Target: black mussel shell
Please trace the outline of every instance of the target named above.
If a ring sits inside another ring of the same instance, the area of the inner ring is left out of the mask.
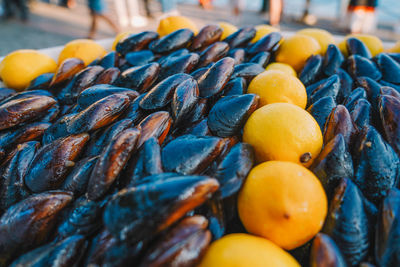
[[[15,90],[7,88],[0,88],[0,101],[2,101],[7,98],[15,94],[16,92]]]
[[[41,75],[40,75],[31,81],[27,89],[26,90],[45,89],[49,88],[49,87],[54,76],[54,73],[45,73]]]
[[[347,177],[352,178],[354,174],[353,164],[351,155],[347,146],[344,138],[342,134],[338,134],[326,144],[323,149],[315,160],[310,168],[313,172],[319,179],[324,188],[326,193],[329,200],[332,198],[334,188],[337,186],[341,178],[345,178]]]
[[[313,104],[307,108],[307,110],[314,118],[317,122],[322,132],[324,130],[325,124],[333,108],[337,107],[336,106],[335,100],[331,96],[327,96],[320,99]]]
[[[400,63],[397,62],[391,58],[391,57],[384,53],[380,53],[375,57],[375,61],[379,67],[381,72],[382,72],[382,79],[388,82],[396,84],[400,84]]]
[[[260,52],[272,52],[277,47],[279,43],[282,39],[283,38],[281,33],[277,32],[272,32],[264,36],[256,42],[254,44],[250,45],[247,51],[249,54],[254,55]]]
[[[209,46],[201,52],[198,65],[197,64],[197,68],[199,68],[207,66],[211,63],[213,63],[219,60],[227,55],[229,50],[229,46],[227,43],[223,42],[217,42]]]
[[[236,66],[244,62],[246,55],[246,50],[242,48],[234,48],[236,49],[232,49],[229,51],[227,56],[233,58]]]
[[[169,62],[173,61],[175,58],[184,56],[189,54],[190,52],[189,50],[185,48],[182,48],[159,58],[157,62],[159,63],[161,67],[165,67],[164,66],[169,64]]]
[[[99,60],[98,65],[106,69],[114,67],[118,67],[119,57],[118,58],[118,53],[114,51],[111,51],[105,55]]]
[[[128,107],[121,116],[122,117],[132,120],[132,124],[135,125],[141,121],[144,117],[148,115],[148,112],[140,108],[139,104],[141,100],[146,94],[145,93],[140,95],[133,101],[132,101]]]
[[[329,44],[325,54],[324,56],[323,65],[323,71],[325,75],[330,76],[336,73],[336,72],[341,66],[344,61],[345,60],[343,55],[337,46],[333,44]]]
[[[110,67],[102,72],[96,79],[95,82],[95,84],[113,84],[118,78],[121,72],[120,72],[119,68],[115,67]]]
[[[338,134],[341,133],[343,136],[347,145],[351,147],[352,143],[355,138],[358,131],[357,127],[354,123],[351,117],[349,112],[345,106],[341,105],[337,105],[331,112],[326,122],[324,130],[324,143],[328,142]]]
[[[149,138],[153,137],[157,138],[160,145],[163,143],[170,129],[172,123],[172,119],[169,113],[165,111],[160,111],[151,114],[146,117],[138,124],[137,128],[140,129],[140,137],[137,144],[137,147],[140,148],[144,142],[148,140]]]
[[[246,143],[238,143],[232,147],[228,153],[217,167],[214,177],[217,179],[220,184],[220,190],[222,199],[223,198],[229,197],[237,193],[240,189],[246,178],[248,174],[255,162],[254,153],[252,146]]]
[[[178,128],[181,124],[185,124],[186,119],[191,115],[199,99],[199,91],[197,83],[193,78],[189,78],[177,86],[173,94],[172,98],[171,109],[171,113],[174,120],[174,125]]]
[[[385,137],[389,144],[390,144],[400,157],[400,99],[391,96],[381,95],[379,102],[379,110],[380,118],[382,123],[383,131]]]
[[[352,119],[357,126],[360,131],[364,126],[365,126],[369,125],[372,119],[371,120],[372,114],[372,108],[370,103],[365,99],[359,99],[355,104],[353,109],[350,113]]]
[[[198,34],[194,37],[190,46],[190,49],[193,51],[197,50],[201,50],[220,40],[221,37],[223,32],[223,29],[217,25],[206,25],[206,26],[202,28]]]
[[[343,105],[351,112],[354,108],[355,104],[361,99],[367,99],[367,94],[365,90],[361,87],[357,87],[359,88],[354,89],[350,95],[343,101]]]
[[[312,244],[310,256],[310,266],[317,267],[325,267],[329,266],[340,267],[347,267],[346,262],[342,254],[334,241],[327,235],[322,233],[318,233],[314,239]]]
[[[177,50],[181,48],[185,48],[191,41],[194,35],[192,31],[188,29],[182,29],[175,31],[157,40],[150,44],[150,50],[155,53],[162,54],[169,53],[173,51]]]
[[[217,180],[203,176],[175,176],[165,180],[151,183],[147,183],[134,187],[122,190],[112,197],[110,201],[108,202],[103,215],[103,220],[106,227],[114,237],[120,240],[125,240],[131,243],[137,243],[138,241],[151,239],[154,235],[168,227],[178,220],[187,213],[203,203],[217,190],[219,186]]]
[[[125,58],[128,63],[132,66],[134,67],[137,66],[142,66],[150,63],[155,60],[155,55],[149,50],[141,50],[143,51],[130,52],[126,54]]]
[[[400,235],[400,191],[397,189],[391,189],[383,200],[380,209],[378,217],[378,222],[375,234],[375,259],[378,265],[383,267],[398,266],[400,265],[400,241],[399,243]]]
[[[333,239],[339,248],[349,266],[358,266],[368,255],[372,240],[371,239],[371,234],[373,229],[372,224],[373,221],[367,210],[364,197],[355,184],[348,179],[342,179],[339,184],[335,189],[334,196],[330,204],[324,227],[323,227],[322,231]]]
[[[247,92],[247,84],[245,79],[243,78],[234,78],[236,79],[232,79],[225,85],[224,90],[224,96],[241,95]]]
[[[161,81],[175,74],[182,73],[190,73],[198,63],[199,61],[199,55],[195,53],[190,53],[188,54],[172,58],[169,60],[163,65],[160,71],[159,77],[158,77],[157,81]]]
[[[314,90],[311,93],[310,91],[309,104],[312,104],[324,97],[330,96],[334,98],[336,100],[339,92],[340,86],[340,80],[339,76],[336,74],[331,76],[324,82]]]
[[[256,34],[256,29],[252,27],[245,27],[240,29],[228,36],[223,40],[224,42],[228,43],[231,48],[243,47],[247,45],[254,37]]]
[[[200,97],[207,98],[215,95],[221,92],[223,88],[230,78],[234,70],[234,60],[228,57],[222,59],[217,62],[210,68],[203,75],[198,78],[198,82]]]
[[[212,108],[209,113],[208,120],[208,125],[212,133],[220,137],[226,137],[233,136],[239,134],[245,123],[250,115],[257,109],[259,100],[258,96],[254,94],[246,94],[240,95],[228,96],[220,99]]]
[[[179,266],[183,267],[196,266],[204,255],[211,241],[211,234],[208,229],[208,222],[205,217],[198,215],[192,216],[184,219],[175,226],[169,230],[150,247],[144,256],[140,266],[144,267],[153,266]]]
[[[299,78],[304,85],[307,86],[312,84],[317,81],[322,73],[322,64],[323,60],[321,56],[319,55],[311,55],[307,60],[301,72],[300,73]]]
[[[40,140],[46,129],[50,127],[52,123],[44,122],[34,122],[34,123],[23,125],[16,129],[11,129],[7,131],[0,132],[0,149],[7,150],[11,149],[15,147],[19,144],[34,140]]]
[[[224,144],[223,139],[216,137],[186,135],[185,135],[172,140],[162,149],[162,164],[166,172],[175,172],[185,174],[201,174],[216,158],[221,152]]]
[[[361,131],[358,137],[357,143],[355,144],[353,153],[355,170],[354,181],[359,187],[365,196],[370,200],[377,203],[386,195],[388,190],[396,186],[400,176],[400,162],[398,157],[394,150],[386,143],[378,132],[371,126],[365,126]]]
[[[191,73],[190,74],[194,79],[198,80],[199,78],[200,77],[206,72],[208,71],[209,67],[202,67],[200,68],[199,68]],[[211,64],[212,66],[212,63]]]
[[[360,40],[356,38],[352,37],[346,39],[346,47],[349,55],[358,55],[367,58],[371,58],[372,56],[370,51],[366,45]]]
[[[139,51],[145,49],[148,45],[151,42],[157,39],[160,36],[155,32],[149,31],[145,31],[137,34],[133,34],[126,37],[119,41],[116,46],[116,50],[119,54],[124,55],[125,55],[129,52],[135,51]]]
[[[388,86],[383,86],[382,88],[381,86],[380,93],[382,95],[387,95],[392,96],[400,100],[400,92],[399,92],[393,88]]]
[[[0,102],[0,105],[2,105],[13,100],[23,99],[28,98],[34,96],[44,96],[53,97],[52,93],[46,90],[42,90],[38,89],[39,90],[34,90],[26,91],[15,93],[11,93]]]
[[[341,103],[352,93],[353,89],[353,80],[349,74],[345,71],[342,69],[338,69],[336,73],[339,77],[340,81],[340,86],[338,94],[336,99],[338,103]]]
[[[244,78],[249,84],[253,78],[259,74],[265,71],[265,69],[260,65],[256,63],[243,63],[238,65],[237,64],[234,68],[234,72],[232,74],[231,79],[240,78],[238,77]]]
[[[187,74],[181,73],[180,74],[176,74],[169,77],[163,80],[155,86],[143,97],[139,103],[140,108],[147,110],[155,110],[160,109],[166,106],[171,102],[176,88],[187,79],[191,79],[195,82],[191,76]]]
[[[150,87],[156,80],[160,71],[160,65],[153,62],[143,66],[135,67],[130,68],[121,73],[121,74],[114,84],[117,86],[119,86],[136,90],[142,93],[147,91]]]
[[[347,62],[348,67],[347,69],[350,75],[355,79],[362,76],[368,77],[374,80],[378,80],[382,78],[382,74],[378,68],[375,63],[367,58],[357,55],[352,55],[348,57]]]
[[[207,121],[207,118],[204,119],[196,123],[189,128],[185,131],[185,134],[188,134],[198,136],[204,136],[211,135],[210,129],[209,129]]]
[[[251,57],[251,58],[249,62],[252,63],[256,63],[263,67],[265,69],[269,62],[270,61],[271,55],[269,52],[260,52]]]

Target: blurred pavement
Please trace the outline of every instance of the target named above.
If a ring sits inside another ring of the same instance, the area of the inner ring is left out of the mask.
[[[37,49],[50,47],[64,44],[72,39],[83,38],[87,36],[90,23],[90,16],[84,0],[77,0],[76,7],[69,9],[40,2],[35,2],[31,3],[31,16],[29,22],[23,23],[16,19],[0,21],[0,57],[14,50],[26,48]],[[190,17],[200,27],[208,23],[220,21],[227,21],[237,25],[254,25],[261,24],[266,22],[266,16],[254,11],[246,11],[238,18],[234,17],[231,12],[230,8],[216,7],[212,10],[204,10],[197,5],[189,4],[179,4],[179,12],[183,15]],[[154,18],[150,20],[147,26],[139,28],[127,28],[122,30],[131,30],[138,32],[149,29],[156,30],[158,22],[158,18],[161,16],[160,5],[156,0],[151,1],[151,9],[154,13]],[[284,16],[281,26],[282,30],[294,31],[308,26],[299,23],[293,18],[288,16]],[[319,19],[316,27],[322,27],[335,34],[346,34],[338,29],[333,21],[329,20]],[[100,29],[96,39],[110,38],[114,36],[113,31],[102,20],[100,24]],[[400,36],[394,34],[387,30],[383,29],[378,32],[379,36],[385,40],[393,40],[400,39]],[[114,20],[117,21],[114,9],[114,4],[112,0],[107,0],[109,13]]]

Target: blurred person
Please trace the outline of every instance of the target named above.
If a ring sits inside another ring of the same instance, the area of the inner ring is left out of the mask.
[[[306,0],[301,21],[307,25],[314,25],[316,24],[317,20],[316,16],[315,16],[311,14],[310,15],[311,0]]]
[[[212,5],[211,0],[199,0],[200,5],[205,9],[212,9]]]
[[[377,21],[376,20],[376,14],[377,0],[350,0],[348,8],[349,18],[350,24],[349,22],[350,32],[353,33],[369,33],[373,32],[376,28]]]
[[[269,7],[269,22],[271,26],[275,26],[275,27],[279,26],[280,21],[283,8],[283,0],[270,0]]]
[[[119,25],[123,27],[127,27],[130,23],[132,27],[141,27],[145,26],[149,23],[148,22],[146,18],[140,14],[139,9],[140,11],[138,0],[115,0],[115,4],[117,15],[119,21]]]
[[[162,9],[163,15],[162,17],[166,17],[172,15],[179,15],[179,11],[177,9],[177,5],[176,0],[160,0]]]
[[[153,16],[150,9],[149,0],[143,0],[146,13],[146,16],[149,18],[153,18]]]
[[[266,13],[269,9],[269,0],[263,0],[262,3],[261,10],[260,8],[260,13]]]
[[[106,13],[106,5],[105,0],[87,0],[88,1],[87,3],[90,10],[91,18],[91,25],[89,33],[88,38],[93,39],[97,31],[99,18],[100,19],[102,19],[109,24],[110,27],[117,33],[119,32],[119,28]]]
[[[233,5],[233,13],[236,17],[240,16],[245,7],[245,0],[231,0],[231,1]]]
[[[3,17],[7,19],[9,19],[15,17],[15,11],[16,9],[19,13],[20,19],[25,22],[27,22],[29,17],[29,8],[27,2],[27,0],[3,0],[3,7],[4,13]]]

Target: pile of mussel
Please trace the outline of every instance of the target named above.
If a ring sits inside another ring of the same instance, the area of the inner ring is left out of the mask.
[[[160,38],[157,33],[149,31],[131,35],[119,41],[115,50],[86,66],[81,59],[71,58],[62,62],[55,74],[42,74],[34,80],[26,91],[18,92],[5,88],[0,88],[0,266],[195,266],[201,259],[210,243],[228,233],[245,232],[236,212],[237,194],[255,162],[253,148],[241,140],[242,129],[247,119],[258,107],[259,96],[246,93],[247,85],[271,63],[283,37],[277,32],[270,33],[255,43],[250,43],[257,31],[252,27],[244,27],[221,41],[222,29],[215,25],[207,25],[195,36],[191,30],[182,29]],[[346,41],[350,57],[345,58],[335,45],[330,45],[324,56],[316,55],[309,58],[299,76],[307,88],[309,112],[314,116],[324,133],[324,147],[311,169],[321,181],[329,199],[329,213],[322,231],[310,242],[291,252],[303,265],[328,266],[400,266],[400,192],[397,188],[400,172],[400,54],[380,54],[372,58],[364,44],[353,37]]]

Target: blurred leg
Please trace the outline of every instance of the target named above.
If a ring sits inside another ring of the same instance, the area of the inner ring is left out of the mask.
[[[98,21],[98,15],[92,11],[91,12],[91,25],[88,37],[90,39],[94,39],[97,29]]]
[[[270,23],[272,26],[276,26],[279,25],[280,21],[281,14],[282,10],[282,1],[280,0],[270,0]]]
[[[130,22],[133,27],[142,27],[147,25],[147,19],[140,14],[139,9],[139,4],[138,0],[127,0],[128,7],[130,15]]]
[[[129,20],[127,10],[126,0],[114,0],[115,4],[116,11],[117,13],[117,17],[119,21],[120,26],[125,27],[129,25]]]
[[[14,16],[13,6],[12,1],[14,0],[3,0],[4,15],[6,18],[10,18],[10,17]]]
[[[15,3],[20,12],[21,19],[24,21],[27,21],[28,19],[29,10],[28,8],[27,1],[25,0],[15,0]]]
[[[120,32],[119,31],[119,28],[109,16],[104,14],[99,14],[96,16],[98,16],[105,20],[111,27],[115,32],[116,33]]]
[[[148,17],[152,17],[152,16],[149,4],[149,0],[144,0],[144,5],[146,13],[147,18]]]

